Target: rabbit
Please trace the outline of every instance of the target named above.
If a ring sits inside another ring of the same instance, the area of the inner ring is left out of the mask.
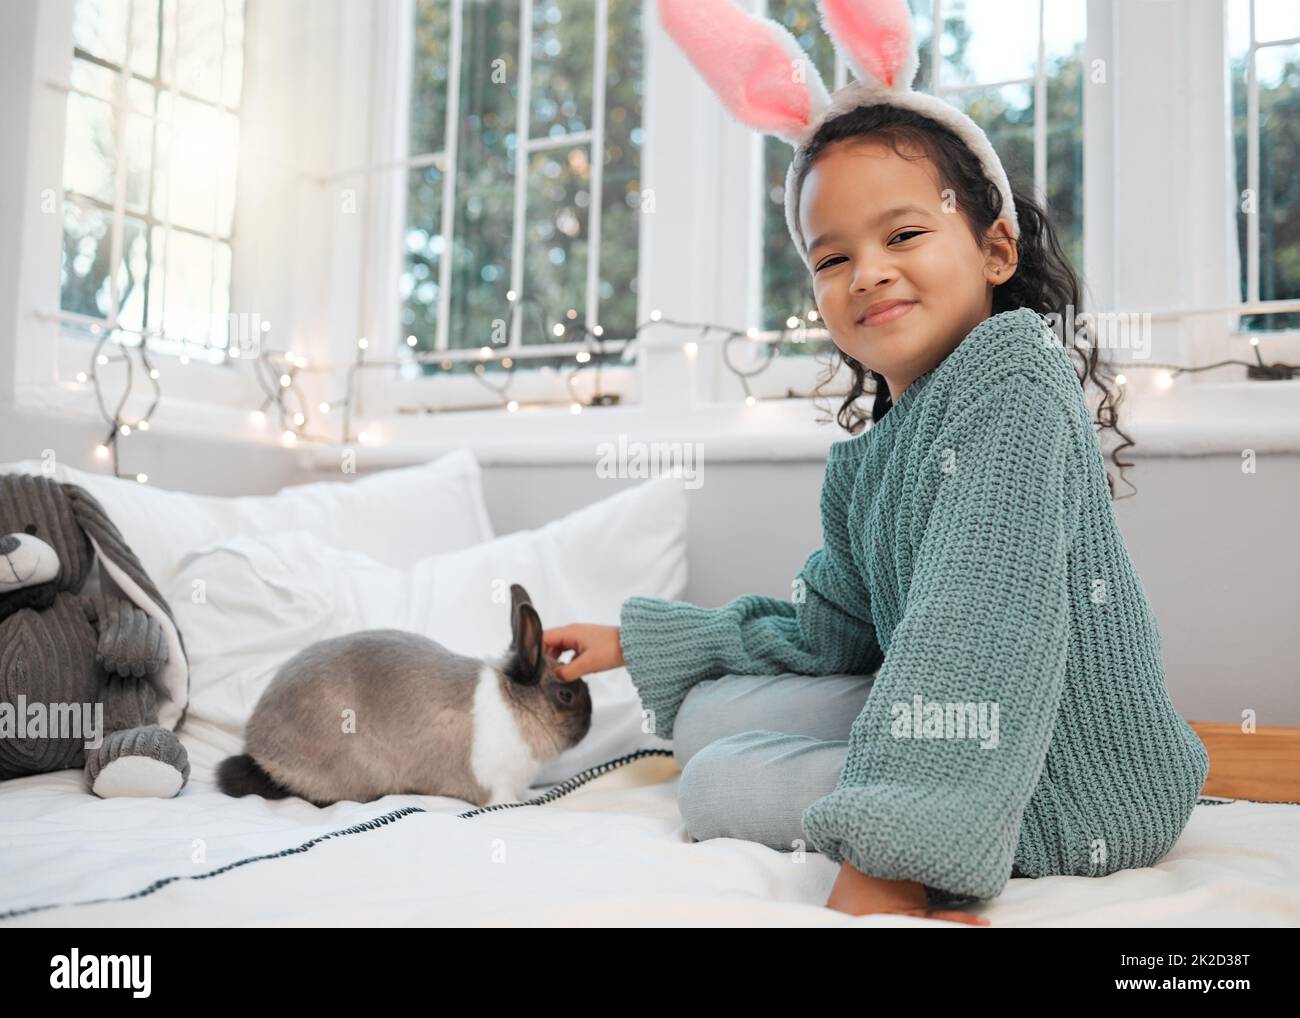
[[[590,730],[592,705],[585,680],[564,681],[553,674],[558,662],[544,653],[541,620],[523,586],[511,584],[513,642],[504,656],[485,660],[459,655],[423,635],[392,629],[367,630],[311,644],[284,663],[261,696],[245,728],[245,754],[226,758],[217,769],[218,786],[228,796],[301,797],[320,807],[344,800],[366,802],[393,792],[449,796],[484,806],[522,800],[541,764],[579,743]]]

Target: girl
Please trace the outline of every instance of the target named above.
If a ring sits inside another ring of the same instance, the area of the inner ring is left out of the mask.
[[[897,84],[911,76],[891,71],[877,5],[863,4],[855,19],[859,77],[819,113],[813,102],[787,180],[787,224],[811,274],[817,308],[854,382],[838,418],[850,433],[868,370],[875,384],[871,428],[830,448],[821,497],[824,544],[805,561],[790,601],[748,594],[715,609],[642,596],[624,602],[618,628],[577,623],[544,633],[548,653],[577,652],[556,674],[567,680],[625,664],[658,733],[674,741],[682,815],[692,838],[739,837],[790,851],[811,845],[841,866],[826,905],[850,913],[896,912],[988,924],[952,906],[998,896],[1011,876],[1098,875],[1155,864],[1177,842],[1205,782],[1209,754],[1166,693],[1157,624],[1110,505],[1113,493],[1082,388],[1089,376],[1111,397],[1091,344],[1080,373],[1042,317],[1078,309],[1078,284],[1043,210],[1030,197],[1011,190],[981,131]],[[740,25],[704,3],[734,49],[777,27],[753,18]],[[664,0],[664,23],[702,69],[712,67],[687,22]],[[845,49],[856,42],[825,3],[822,19]],[[777,94],[773,108],[795,108],[773,79],[744,95]],[[771,123],[750,108],[747,123]]]

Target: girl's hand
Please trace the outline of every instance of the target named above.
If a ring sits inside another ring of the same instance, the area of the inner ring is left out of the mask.
[[[568,649],[576,652],[573,659],[553,670],[557,677],[565,681],[572,681],[590,673],[613,669],[624,665],[619,628],[615,626],[576,623],[543,631],[543,652],[555,658]]]
[[[869,876],[860,872],[848,862],[843,861],[826,907],[854,915],[879,914],[901,914],[985,926],[990,925],[987,919],[956,910],[932,910],[928,906],[923,885],[917,881],[881,879]]]

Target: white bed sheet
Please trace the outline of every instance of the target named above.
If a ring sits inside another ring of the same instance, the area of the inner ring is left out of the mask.
[[[340,803],[321,811],[299,800],[232,799],[215,790],[216,763],[242,747],[235,733],[198,719],[185,725],[183,736],[193,769],[189,786],[174,800],[98,799],[85,792],[81,771],[70,770],[0,783],[0,913],[39,907],[0,921],[8,926],[375,925],[938,925],[964,929],[973,927],[898,916],[848,916],[823,907],[838,867],[815,852],[798,857],[732,838],[693,843],[684,832],[676,797],[679,769],[670,756],[643,756],[543,805],[513,807],[461,818],[473,805],[447,797],[391,796],[369,804]],[[995,926],[1300,926],[1300,805],[1237,803],[1198,806],[1177,846],[1156,867],[1095,878],[1012,879],[1001,896],[975,909]],[[412,805],[425,811],[315,842],[306,851],[279,853]]]

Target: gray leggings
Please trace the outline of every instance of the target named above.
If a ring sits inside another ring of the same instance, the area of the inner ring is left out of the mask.
[[[697,840],[725,837],[754,841],[782,851],[816,851],[803,832],[802,814],[810,804],[834,790],[847,756],[851,726],[864,707],[876,676],[846,675],[812,676],[785,674],[773,676],[729,675],[695,684],[684,699],[674,720],[673,754],[683,769],[679,782],[679,805],[688,835]]]

